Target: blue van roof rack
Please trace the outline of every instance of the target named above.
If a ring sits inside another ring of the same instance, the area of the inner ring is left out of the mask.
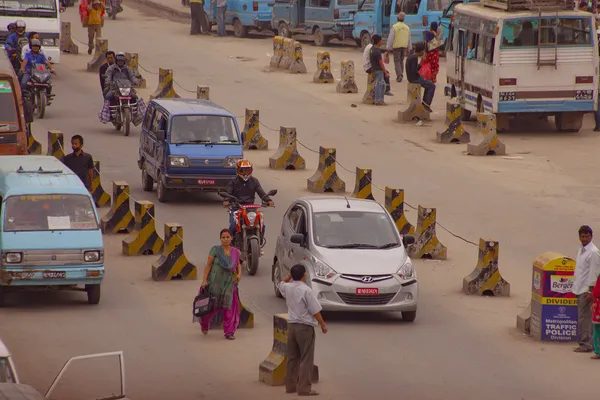
[[[17,169],[17,173],[34,173],[47,174],[51,174],[62,173],[63,171],[62,169],[46,170],[44,170],[41,166],[36,170],[26,170],[21,166]]]

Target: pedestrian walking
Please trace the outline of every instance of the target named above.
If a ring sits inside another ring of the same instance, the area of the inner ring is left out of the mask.
[[[210,34],[210,26],[207,15],[204,9],[204,0],[189,0],[190,2],[191,24],[190,35],[206,34]]]
[[[104,21],[105,7],[101,0],[92,0],[91,4],[87,3],[87,11],[88,15],[87,18],[88,40],[88,54],[92,54],[93,48],[94,50],[95,40],[101,38]]]
[[[280,292],[286,300],[288,311],[288,328],[286,374],[285,379],[286,393],[296,393],[300,396],[318,396],[318,392],[312,390],[312,373],[314,365],[315,339],[315,327],[319,324],[324,335],[328,330],[320,312],[322,308],[309,287],[305,283],[306,277],[306,268],[300,264],[296,264],[291,269],[291,274],[287,275],[278,286]]]
[[[593,301],[593,297],[592,292],[597,282],[598,277],[600,273],[600,252],[592,241],[593,237],[593,232],[591,227],[583,224],[578,231],[581,244],[577,252],[576,263],[572,293],[577,296],[578,306],[578,314],[579,346],[573,350],[579,353],[588,353],[593,351],[592,338],[592,312],[591,308]]]
[[[232,237],[228,227],[220,231],[220,237],[221,245],[213,246],[210,251],[204,271],[203,279],[200,290],[207,290],[214,299],[214,307],[212,312],[201,317],[200,322],[201,328],[204,335],[208,334],[210,321],[218,311],[222,311],[224,335],[227,340],[235,340],[235,332],[239,324],[239,302],[238,285],[242,275],[240,259],[240,251],[231,245]]]
[[[435,92],[436,85],[430,80],[426,79],[420,75],[420,68],[419,57],[424,56],[425,47],[425,43],[419,42],[414,45],[414,53],[409,56],[406,61],[406,72],[409,83],[419,84],[424,90],[422,103],[426,110],[430,112],[432,111],[431,106]]]
[[[372,42],[373,46],[370,50],[370,57],[371,69],[375,79],[374,100],[374,105],[379,106],[387,105],[384,101],[384,95],[386,87],[385,78],[386,76],[389,80],[389,74],[386,69],[380,49],[383,43],[381,35],[374,34],[372,38]]]
[[[593,299],[592,312],[593,336],[592,338],[593,342],[593,349],[595,354],[590,358],[595,359],[600,359],[600,276],[596,279],[596,283],[592,292]]]
[[[405,12],[400,12],[397,17],[398,22],[391,27],[386,46],[387,50],[393,54],[394,64],[396,75],[396,82],[402,82],[404,73],[404,62],[411,49],[410,32],[410,27],[404,23],[405,17]]]
[[[78,176],[88,190],[90,190],[93,177],[93,173],[94,165],[93,158],[89,153],[84,153],[82,149],[84,141],[82,135],[74,135],[71,139],[71,144],[73,152],[65,156],[61,159],[62,163]]]
[[[216,1],[217,9],[217,35],[221,37],[226,36],[227,34],[225,26],[225,16],[227,8],[227,0],[217,0],[213,0],[213,5]]]

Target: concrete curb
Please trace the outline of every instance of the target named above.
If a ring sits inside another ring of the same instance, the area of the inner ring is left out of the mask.
[[[189,12],[182,11],[163,4],[157,0],[137,0],[137,3],[146,6],[166,12],[170,14],[179,18],[183,18],[187,20],[192,20]]]

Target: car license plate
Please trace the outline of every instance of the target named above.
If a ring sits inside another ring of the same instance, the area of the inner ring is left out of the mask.
[[[378,288],[356,288],[356,294],[359,295],[377,295],[378,293]]]
[[[43,272],[43,279],[59,279],[66,278],[66,272],[64,271],[46,271],[48,272]]]
[[[211,179],[200,179],[199,181],[198,179],[198,184],[201,185],[215,185],[215,180]]]

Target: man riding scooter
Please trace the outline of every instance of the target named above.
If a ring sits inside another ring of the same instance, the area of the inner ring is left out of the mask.
[[[106,87],[109,89],[104,98],[112,105],[115,100],[115,95],[112,90],[113,84],[120,80],[127,80],[131,82],[132,87],[135,87],[135,77],[132,71],[126,65],[127,61],[124,53],[120,52],[115,56],[115,63],[107,68],[106,73]],[[137,102],[137,96],[133,90],[131,93],[131,103]]]
[[[28,90],[28,84],[31,78],[32,69],[34,65],[45,65],[51,73],[55,74],[55,72],[45,55],[41,51],[41,42],[37,39],[33,39],[30,45],[32,50],[24,56],[26,57],[22,61],[20,70],[22,74],[21,82],[21,86],[22,90]]]
[[[25,32],[26,30],[26,26],[25,22],[21,20],[17,20],[15,23],[15,32],[11,33],[7,38],[4,45],[5,49],[10,60],[13,65],[14,69],[18,72],[20,68],[21,58],[20,60],[21,51],[22,47],[26,45],[29,42]]]

